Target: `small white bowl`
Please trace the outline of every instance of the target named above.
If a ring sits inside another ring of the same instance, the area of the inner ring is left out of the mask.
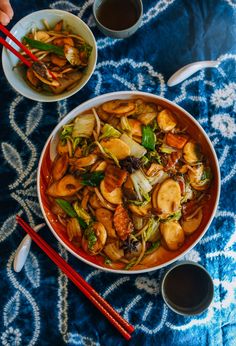
[[[195,120],[193,116],[181,107],[167,99],[148,93],[136,91],[120,91],[101,95],[85,102],[79,105],[65,116],[61,121],[54,129],[48,139],[43,149],[39,162],[37,180],[37,190],[41,209],[44,217],[50,229],[59,242],[72,254],[79,259],[96,268],[115,273],[122,274],[135,274],[147,272],[162,268],[174,262],[193,248],[200,240],[206,232],[214,217],[219,200],[220,190],[220,172],[217,157],[212,144],[206,133],[199,123]],[[204,152],[207,156],[211,165],[213,171],[214,181],[212,185],[211,198],[208,203],[208,207],[206,208],[203,220],[198,230],[193,233],[179,250],[169,252],[169,258],[160,260],[160,263],[156,263],[155,265],[146,267],[142,266],[138,269],[128,271],[121,269],[112,269],[105,267],[97,260],[96,256],[91,256],[87,254],[81,249],[74,248],[71,243],[65,239],[63,230],[59,230],[60,226],[56,216],[52,213],[48,204],[46,192],[47,179],[50,173],[50,167],[52,162],[56,155],[56,146],[58,142],[60,129],[67,123],[71,122],[77,115],[87,110],[100,105],[105,102],[116,99],[123,99],[125,100],[133,98],[142,98],[150,102],[154,102],[173,111],[181,123],[188,127],[190,134],[203,146]]]
[[[84,38],[86,42],[92,46],[92,51],[89,60],[88,68],[82,78],[74,88],[59,95],[46,95],[36,91],[28,85],[21,74],[17,69],[12,68],[17,65],[18,59],[13,53],[4,48],[2,52],[2,64],[5,75],[8,81],[15,90],[24,96],[30,99],[41,102],[53,102],[65,99],[71,96],[80,90],[89,80],[95,68],[97,59],[97,46],[93,34],[87,25],[78,17],[66,11],[46,9],[38,11],[26,16],[19,21],[15,25],[11,30],[11,32],[20,42],[23,36],[30,32],[32,28],[45,29],[42,20],[46,20],[51,27],[59,21],[63,19],[65,24],[69,26],[74,33],[79,34]],[[15,49],[19,51],[19,47],[8,38],[7,40]]]

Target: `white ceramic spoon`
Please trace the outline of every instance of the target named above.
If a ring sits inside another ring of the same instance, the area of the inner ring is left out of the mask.
[[[213,67],[218,67],[216,66],[220,63],[217,61],[200,61],[186,65],[185,66],[181,68],[172,75],[167,82],[167,85],[170,87],[174,86],[180,83],[191,76],[191,75],[204,68]]]
[[[23,239],[17,249],[16,252],[14,259],[13,266],[15,272],[20,272],[24,265],[28,255],[30,249],[31,243],[32,242],[31,237],[27,234]],[[33,228],[36,232],[40,230],[41,228],[45,226],[45,222],[41,224],[37,225]]]

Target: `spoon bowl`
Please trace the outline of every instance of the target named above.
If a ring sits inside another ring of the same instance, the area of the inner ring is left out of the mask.
[[[215,67],[217,67],[219,63],[218,61],[199,61],[197,62],[188,64],[178,70],[171,76],[167,82],[167,85],[170,87],[174,86],[182,82],[198,71],[204,68]]]

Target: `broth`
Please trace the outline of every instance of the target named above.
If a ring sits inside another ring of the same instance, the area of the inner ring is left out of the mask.
[[[189,309],[199,306],[204,300],[207,295],[209,289],[208,284],[209,280],[206,273],[200,268],[196,266],[190,264],[177,267],[170,271],[165,280],[164,287],[165,294],[168,299],[169,303],[182,308]]]
[[[107,28],[113,30],[117,31],[126,29],[132,27],[137,21],[139,16],[139,12],[132,0],[106,0],[101,3],[98,9],[97,16],[99,22]]]

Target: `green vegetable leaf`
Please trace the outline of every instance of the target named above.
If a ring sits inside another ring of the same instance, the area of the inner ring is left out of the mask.
[[[143,156],[141,159],[142,165],[145,166],[149,163],[149,160],[147,156]]]
[[[36,48],[37,49],[51,52],[56,54],[60,56],[64,56],[64,51],[62,47],[60,47],[50,44],[46,43],[36,40],[32,39],[28,37],[24,36],[23,40],[32,48]]]
[[[201,181],[210,180],[212,179],[212,173],[210,167],[207,167],[203,172],[201,177]]]
[[[83,220],[83,221],[85,225],[85,227],[91,223],[91,218],[89,214],[81,207],[79,205],[77,201],[73,204],[73,207],[76,213],[79,218],[79,219]]]
[[[126,270],[128,270],[134,266],[137,260],[137,258],[135,258],[129,262],[124,268]]]
[[[64,124],[63,129],[60,134],[60,139],[64,142],[66,142],[67,138],[68,139],[72,140],[72,136],[71,138],[73,128],[73,124],[68,124],[70,125],[65,125]]]
[[[156,219],[152,218],[148,221],[148,227],[146,231],[144,233],[144,237],[145,241],[148,241],[152,236],[158,232],[159,226],[159,220],[154,220]]]
[[[107,257],[104,259],[104,264],[109,265],[113,262]]]
[[[102,180],[104,179],[104,175],[105,175],[103,171],[95,171],[97,172],[85,173],[81,175],[82,179],[82,183],[83,185],[95,187],[99,185]]]
[[[181,210],[179,210],[174,213],[168,216],[167,218],[159,220],[162,222],[174,221],[174,220],[178,221],[181,217],[182,215]]]
[[[86,229],[84,234],[86,238],[88,241],[88,249],[91,250],[92,250],[97,241],[97,237],[92,227],[90,227]]]
[[[106,123],[103,127],[101,131],[102,133],[103,134],[99,137],[99,141],[100,140],[104,138],[112,137],[119,138],[121,135],[121,133],[112,126]]]
[[[153,242],[149,249],[145,252],[145,255],[147,255],[151,253],[155,250],[160,246],[160,240],[155,241],[157,242]]]
[[[155,148],[156,137],[154,132],[150,126],[143,126],[142,129],[142,145],[146,148],[152,150],[156,149]]]
[[[138,206],[144,206],[148,204],[151,198],[149,198],[149,200],[142,201],[134,200],[128,200],[127,203]]]
[[[55,200],[58,205],[65,211],[68,216],[73,217],[77,217],[77,215],[74,209],[69,202],[63,199],[56,198]]]
[[[54,200],[56,201],[56,203],[65,211],[68,216],[77,218],[82,228],[86,228],[87,226],[83,219],[78,216],[75,210],[68,201],[67,201],[63,199],[58,198]]]
[[[88,44],[89,43],[85,43],[83,44],[79,47],[79,51],[85,51],[87,55],[88,58],[91,54],[93,47]]]
[[[155,163],[162,164],[161,158],[159,154],[155,151],[150,151],[141,159],[143,159],[144,165],[148,163]]]
[[[72,147],[73,145],[73,150],[75,151],[77,147],[81,140],[81,138],[79,137],[75,137],[77,138],[73,138]]]
[[[161,147],[159,148],[162,153],[171,154],[172,152],[176,152],[177,151],[176,149],[169,146],[164,143],[163,143]]]

